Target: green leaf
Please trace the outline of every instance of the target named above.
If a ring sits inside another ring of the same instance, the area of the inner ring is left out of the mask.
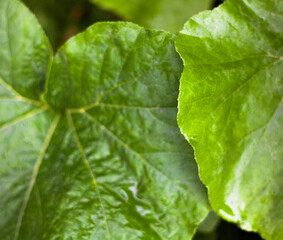
[[[28,55],[37,52],[37,45],[33,43],[45,38],[36,21],[21,3],[15,0],[0,0],[1,21],[0,36],[1,43],[10,45],[14,54],[10,55],[6,48],[1,48],[1,57],[0,115],[0,239],[96,239],[128,239],[191,239],[196,227],[205,217],[209,211],[206,193],[199,179],[196,164],[193,158],[193,151],[178,130],[176,118],[177,112],[178,79],[182,70],[182,64],[174,48],[175,35],[157,31],[149,31],[130,23],[103,23],[95,24],[85,32],[72,39],[61,48],[53,59],[48,54],[41,59],[50,59],[49,63],[40,59],[44,52],[35,55],[38,61]],[[47,79],[45,96],[39,99],[38,78],[32,78],[29,72],[34,64]],[[17,72],[11,83],[6,67]],[[18,61],[17,70],[10,62]],[[12,41],[7,38],[9,32],[13,35]],[[21,33],[29,34],[29,38],[22,37]],[[15,54],[17,48],[25,51]],[[46,47],[50,53],[49,45],[41,45]],[[7,32],[7,23],[11,30]],[[21,64],[26,66],[25,71]]]
[[[283,169],[283,134],[283,106],[282,102],[283,90],[283,68],[282,64],[283,46],[283,2],[276,0],[271,1],[257,0],[231,0],[214,10],[202,13],[191,19],[185,26],[176,42],[177,48],[183,59],[185,66],[181,81],[179,102],[178,122],[182,132],[195,149],[196,159],[199,166],[201,179],[209,189],[209,196],[213,209],[225,219],[238,223],[242,228],[259,232],[265,239],[283,239],[283,183],[282,179]]]
[[[211,232],[215,231],[218,226],[220,221],[220,217],[215,213],[212,211],[210,211],[206,218],[205,217],[204,221],[199,224],[197,231],[199,233],[207,234]]]
[[[29,13],[28,10],[18,3],[14,1],[8,1],[0,0],[0,44],[1,48],[0,55],[0,77],[13,89],[24,97],[34,100],[39,100],[40,94],[44,84],[46,71],[52,55],[52,51],[48,40],[34,16]],[[0,89],[1,93],[0,98],[2,95],[2,86]],[[32,28],[30,25],[31,21],[33,24]]]
[[[144,0],[90,0],[94,3],[107,10],[114,11],[118,15],[126,19],[142,25],[143,26],[156,29],[162,29],[173,32],[178,32],[186,21],[192,16],[200,11],[208,9],[212,6],[213,0],[150,0],[152,1]]]

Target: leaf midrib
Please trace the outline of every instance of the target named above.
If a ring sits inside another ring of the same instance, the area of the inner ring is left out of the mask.
[[[79,139],[79,137],[77,133],[75,125],[72,119],[72,113],[67,111],[67,116],[69,120],[70,127],[72,128],[76,141],[77,145],[82,156],[84,161],[84,163],[90,174],[93,181],[93,184],[96,189],[102,210],[107,230],[108,239],[110,240],[111,238],[110,230],[107,222],[107,218],[102,201],[102,200],[98,187],[98,183],[103,186],[106,187],[104,184],[98,182],[96,179],[87,159],[86,155],[85,155],[83,147]],[[181,188],[182,188],[183,191],[185,188],[169,177],[153,166],[145,159],[141,155],[131,148],[105,127],[105,130],[99,122],[86,112],[82,112],[84,113],[80,113],[80,115],[84,115],[91,118],[92,122],[93,122],[99,126],[103,131],[105,131],[113,137],[120,143],[125,147],[125,146],[136,155],[141,159],[149,166],[161,175],[170,181],[175,184],[176,187]],[[157,230],[155,230],[150,224],[150,228],[159,236],[161,240],[164,240],[165,238],[159,234]],[[112,188],[111,191],[113,191]],[[115,194],[117,194],[116,191]]]
[[[100,204],[102,211],[106,227],[107,232],[107,236],[109,240],[111,239],[111,236],[108,223],[107,218],[104,207],[102,201],[99,189],[98,188],[97,181],[91,168],[87,159],[86,155],[85,155],[83,147],[81,143],[75,126],[72,118],[71,114],[67,112],[67,116],[69,124],[73,132],[77,146],[81,155],[83,159],[83,161],[88,171],[93,183],[96,193],[97,193]]]
[[[141,154],[137,152],[128,145],[123,141],[119,138],[105,126],[102,124],[95,118],[91,115],[86,112],[84,112],[83,115],[84,115],[90,119],[91,121],[97,125],[104,131],[109,135],[116,141],[128,150],[133,153],[147,165],[160,175],[164,177],[174,184],[175,186],[184,190],[184,186],[181,185],[155,167],[146,160]]]

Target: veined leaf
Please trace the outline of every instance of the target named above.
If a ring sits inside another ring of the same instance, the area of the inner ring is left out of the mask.
[[[212,5],[213,1],[211,0],[152,0],[151,1],[145,0],[90,0],[105,9],[109,10],[114,12],[120,16],[126,19],[150,28],[167,30],[173,32],[178,32],[186,21],[192,16],[197,13],[203,10],[209,9]]]
[[[282,102],[283,90],[283,68],[282,64],[283,44],[283,2],[275,0],[270,1],[258,0],[231,0],[214,10],[202,13],[191,19],[185,26],[176,42],[177,48],[184,61],[185,67],[181,80],[179,106],[178,122],[182,132],[195,149],[201,178],[208,188],[210,201],[215,211],[226,219],[238,223],[242,228],[259,232],[264,238],[274,240],[283,238],[283,164],[283,134],[283,106]]]
[[[52,55],[52,51],[49,42],[41,28],[34,17],[24,8],[14,1],[8,1],[0,0],[0,44],[1,48],[0,55],[0,77],[5,81],[6,85],[5,87],[1,82],[0,93],[0,97],[11,95],[11,92],[18,92],[22,97],[32,99],[32,101],[39,100],[40,95],[44,85],[46,71]],[[31,22],[35,22],[31,28],[30,24]]]
[[[182,68],[182,64],[174,48],[174,35],[158,31],[149,31],[130,23],[104,23],[96,24],[64,45],[53,58],[46,38],[35,19],[21,3],[15,0],[0,0],[1,21],[0,28],[1,55],[0,116],[0,239],[93,239],[97,240],[114,239],[190,239],[199,223],[204,219],[209,210],[206,193],[198,177],[196,164],[193,158],[193,151],[179,132],[176,121],[177,109],[178,81]],[[48,79],[44,99],[40,97],[40,84],[44,78]]]

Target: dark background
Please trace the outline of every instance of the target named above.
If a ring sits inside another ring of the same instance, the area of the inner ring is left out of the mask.
[[[193,240],[262,240],[262,239],[258,234],[251,232],[244,231],[242,230],[236,225],[232,223],[226,222],[225,220],[221,220],[217,227],[215,231],[207,234],[199,233],[196,234]]]

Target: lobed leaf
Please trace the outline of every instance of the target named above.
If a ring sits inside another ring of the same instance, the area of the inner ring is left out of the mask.
[[[209,198],[214,210],[225,219],[238,223],[243,229],[257,231],[265,238],[274,240],[283,238],[283,183],[282,179],[283,169],[283,147],[283,106],[282,102],[283,90],[282,65],[283,43],[283,2],[276,0],[231,0],[214,10],[204,12],[191,19],[185,26],[176,42],[177,49],[184,61],[185,66],[181,81],[179,102],[178,122],[182,132],[195,150],[201,178],[209,190]]]
[[[182,69],[182,64],[174,48],[175,35],[158,31],[149,31],[130,23],[101,23],[93,25],[85,32],[75,37],[62,46],[53,58],[46,38],[35,19],[21,3],[15,0],[0,0],[1,21],[0,28],[0,43],[10,46],[11,56],[5,47],[0,50],[1,59],[0,110],[0,239],[118,239],[191,239],[196,227],[205,217],[209,211],[206,193],[198,177],[197,169],[192,150],[179,132],[176,121],[177,109],[178,82]],[[39,98],[40,90],[39,83],[45,78],[47,79],[44,97]],[[40,79],[31,74],[33,70],[40,73]]]

